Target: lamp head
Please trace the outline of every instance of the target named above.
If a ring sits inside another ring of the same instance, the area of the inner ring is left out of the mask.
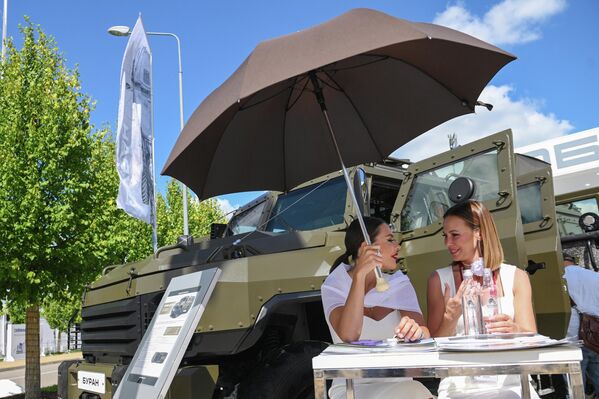
[[[113,26],[108,29],[108,33],[115,36],[129,36],[131,33],[130,28],[127,26]]]

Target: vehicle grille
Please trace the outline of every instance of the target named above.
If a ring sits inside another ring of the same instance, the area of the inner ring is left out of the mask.
[[[149,324],[159,303],[163,293],[148,294],[118,301],[82,308],[81,330],[82,352],[87,360],[93,362],[117,362],[123,364],[128,364],[133,356],[145,331]]]

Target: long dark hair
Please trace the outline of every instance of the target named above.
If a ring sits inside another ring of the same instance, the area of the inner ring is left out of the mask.
[[[346,228],[345,243],[346,251],[336,259],[331,268],[330,271],[331,272],[342,263],[349,264],[351,256],[354,260],[357,258],[359,248],[364,240],[364,237],[357,218]],[[381,226],[386,223],[384,220],[374,217],[364,217],[365,226],[371,242],[373,242],[379,231]]]
[[[455,216],[460,218],[465,221],[470,228],[479,230],[481,238],[480,243],[480,255],[484,258],[485,266],[493,270],[498,269],[503,261],[504,254],[493,218],[490,212],[482,202],[472,200],[468,200],[457,204],[448,209],[444,214],[443,219],[449,216]]]

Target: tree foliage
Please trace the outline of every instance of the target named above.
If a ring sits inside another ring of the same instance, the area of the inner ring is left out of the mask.
[[[6,60],[0,66],[0,183],[0,246],[3,252],[0,258],[0,297],[8,299],[8,306],[13,311],[26,309],[27,343],[39,342],[39,306],[44,298],[64,298],[67,292],[78,298],[84,285],[93,280],[107,262],[119,262],[128,256],[118,250],[124,234],[132,236],[144,229],[128,229],[119,236],[111,237],[112,233],[120,231],[117,223],[133,223],[120,211],[121,217],[114,208],[115,187],[113,170],[108,166],[114,164],[110,146],[109,134],[106,130],[94,131],[88,120],[94,105],[89,97],[81,93],[78,72],[67,67],[52,38],[47,36],[40,28],[27,21],[20,29],[24,45],[18,50],[9,39]],[[39,397],[39,345],[26,345],[26,398]]]
[[[27,342],[39,342],[39,312],[40,304],[52,327],[65,328],[64,324],[79,305],[83,288],[99,276],[104,266],[142,259],[152,253],[150,226],[127,215],[116,207],[118,177],[115,166],[115,147],[109,129],[94,130],[88,121],[94,104],[89,97],[80,93],[79,71],[68,68],[53,39],[27,20],[20,29],[24,45],[18,50],[10,39],[7,44],[7,58],[0,66],[0,244],[3,253],[0,259],[0,297],[8,299],[9,314],[26,313]],[[166,196],[158,195],[157,208],[160,245],[172,244],[182,232],[181,192],[175,182],[168,184]],[[214,200],[201,202],[192,199],[189,209],[190,232],[197,237],[208,234],[210,223],[224,221],[223,213]],[[27,345],[26,398],[39,397],[39,345]]]
[[[157,200],[157,224],[158,240],[159,246],[170,245],[176,243],[178,237],[183,234],[183,191],[181,185],[172,178],[168,183],[165,196],[159,194]],[[208,236],[210,232],[210,225],[213,223],[224,223],[226,222],[224,213],[215,199],[211,199],[200,201],[186,188],[188,195],[188,221],[189,233],[197,239],[204,236]]]
[[[127,215],[121,210],[116,209],[116,193],[118,189],[118,179],[114,159],[114,143],[110,139],[97,142],[97,150],[102,153],[93,159],[102,159],[102,163],[109,173],[102,176],[108,180],[103,184],[98,184],[97,190],[110,188],[110,192],[103,196],[107,203],[102,209],[104,215],[96,220],[97,230],[102,232],[98,238],[104,244],[96,247],[94,256],[102,259],[103,265],[117,264],[143,259],[151,254],[151,226]],[[159,246],[174,244],[182,232],[183,221],[182,204],[182,190],[180,184],[171,179],[167,186],[166,195],[157,194],[157,219]],[[68,292],[58,295],[47,296],[42,303],[42,313],[51,327],[67,331],[69,318],[81,307],[81,294],[80,289],[75,288]],[[214,199],[200,202],[188,192],[191,199],[188,205],[188,213],[190,234],[197,238],[208,235],[211,223],[224,223],[225,219],[223,211]],[[10,314],[19,314],[20,308]]]
[[[69,327],[69,323],[76,323],[80,321],[81,317],[80,313],[81,307],[81,297],[74,294],[65,292],[60,296],[46,297],[42,302],[41,316],[45,318],[51,328],[66,332]]]

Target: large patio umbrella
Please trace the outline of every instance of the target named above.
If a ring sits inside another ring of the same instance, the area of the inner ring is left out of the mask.
[[[202,199],[226,193],[254,190],[286,191],[308,180],[351,165],[382,160],[397,148],[424,132],[452,118],[473,112],[481,91],[496,72],[516,57],[498,48],[461,32],[433,24],[409,22],[371,9],[354,9],[334,19],[309,29],[260,43],[233,74],[204,100],[194,112],[181,133],[162,171],[186,184]]]

